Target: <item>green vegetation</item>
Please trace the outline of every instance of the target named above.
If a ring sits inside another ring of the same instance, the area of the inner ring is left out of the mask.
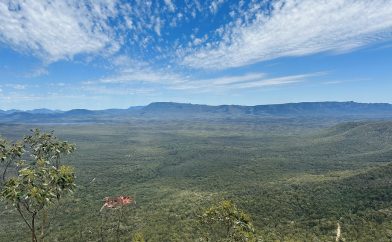
[[[205,226],[204,230],[209,232],[205,235],[206,241],[256,241],[255,230],[251,221],[250,215],[249,215],[237,208],[237,207],[233,202],[228,200],[224,200],[213,206],[207,209],[200,217],[201,223]]]
[[[33,242],[42,241],[47,234],[45,232],[47,213],[48,207],[67,193],[73,191],[74,187],[75,176],[73,168],[69,166],[61,165],[61,156],[70,153],[74,150],[74,146],[58,140],[52,133],[43,134],[38,130],[34,130],[32,135],[25,137],[23,141],[10,144],[5,140],[0,140],[0,156],[5,165],[2,179],[4,182],[1,186],[0,195],[15,208],[31,232],[31,237]],[[18,175],[6,178],[8,168],[13,165]],[[40,217],[42,221],[40,225],[41,233],[39,237],[37,233],[37,221]],[[21,157],[29,159],[22,161]]]
[[[304,123],[284,120],[280,122],[245,122],[235,120],[215,121],[166,121],[140,119],[127,124],[107,125],[74,125],[42,126],[44,130],[56,130],[56,135],[75,144],[79,150],[66,159],[75,167],[77,188],[73,196],[65,198],[48,210],[48,220],[51,224],[47,241],[99,241],[103,236],[105,241],[116,241],[117,233],[120,241],[176,241],[196,241],[209,233],[208,229],[200,224],[200,218],[207,209],[225,199],[233,201],[239,211],[244,211],[252,217],[256,237],[261,241],[335,241],[338,221],[341,226],[341,237],[347,241],[390,241],[392,237],[392,167],[389,163],[392,159],[392,122],[373,122],[347,123],[325,128],[328,123],[314,122]],[[28,230],[22,231],[23,222],[18,219],[17,212],[6,209],[7,204],[0,204],[0,241],[29,241]],[[123,208],[120,224],[118,220],[117,211],[99,212],[104,196],[130,195],[136,199],[138,205]],[[14,141],[32,127],[21,125],[0,125],[0,135]]]

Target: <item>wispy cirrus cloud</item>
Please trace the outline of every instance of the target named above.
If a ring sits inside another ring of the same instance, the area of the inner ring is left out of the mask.
[[[164,0],[165,3],[168,7],[171,12],[174,12],[176,8],[173,2],[171,1],[173,0]]]
[[[149,88],[139,88],[125,87],[125,88],[121,86],[120,87],[116,86],[111,86],[91,85],[85,85],[81,87],[83,91],[89,93],[93,95],[105,95],[114,96],[112,95],[119,96],[140,95],[151,95],[157,92],[156,91],[156,90]]]
[[[0,2],[0,42],[10,46],[16,50],[35,55],[49,63],[64,59],[70,59],[79,54],[87,54],[93,59],[98,56],[110,57],[121,52],[133,59],[153,62],[160,61],[192,68],[211,69],[222,69],[245,66],[257,62],[290,56],[300,56],[329,51],[339,52],[348,51],[370,44],[392,39],[392,0],[323,0],[319,1],[307,0],[243,1],[233,2],[223,0],[187,1],[181,4],[173,0],[151,1],[96,0],[76,1],[72,0],[56,1],[9,0]],[[209,28],[199,28],[211,21]],[[226,12],[219,11],[224,6]]]
[[[129,70],[124,70],[111,76],[100,79],[97,82],[105,84],[114,84],[137,83],[159,83],[163,84],[170,85],[177,83],[184,82],[185,81],[183,76],[177,74],[165,72],[161,72],[158,70],[142,69],[144,70],[127,69]]]
[[[270,76],[265,73],[249,73],[240,75],[236,75],[224,76],[214,78],[198,79],[189,80],[186,82],[171,86],[172,89],[179,90],[197,90],[208,91],[225,90],[232,89],[236,90],[241,89],[252,89],[263,88],[273,86],[281,86],[309,81],[316,77],[322,76],[326,75],[326,72],[318,72],[316,73],[311,73],[296,75],[292,75],[273,77]]]
[[[115,92],[119,94],[133,90],[136,86],[151,93],[156,92],[163,89],[168,90],[177,90],[197,92],[210,92],[241,89],[258,89],[273,86],[281,86],[310,81],[318,77],[327,75],[327,72],[318,72],[294,75],[276,76],[272,76],[265,73],[256,72],[254,73],[247,73],[232,75],[221,75],[213,78],[199,77],[200,78],[184,74],[174,72],[170,70],[161,70],[151,69],[148,67],[141,67],[137,68],[125,68],[120,72],[110,76],[95,80],[83,81],[83,85],[86,90],[96,90],[101,93],[106,92]]]
[[[26,89],[27,85],[23,84],[6,84],[3,86],[9,87],[16,90],[22,90]]]
[[[0,2],[0,44],[11,46],[14,50],[36,56],[48,63],[54,62],[65,59],[70,59],[79,54],[87,54],[93,57],[102,55],[107,56],[116,53],[121,49],[133,58],[146,59],[144,54],[153,52],[157,59],[164,49],[167,53],[173,45],[172,41],[163,41],[166,36],[161,35],[164,30],[172,35],[177,27],[182,27],[198,14],[206,13],[209,5],[215,6],[222,1],[212,0],[207,1],[202,4],[198,1],[187,1],[178,8],[173,0],[153,1],[149,0],[143,1],[136,0],[132,1],[120,0],[92,0],[80,1],[70,0],[58,1],[44,0],[40,1],[26,0],[8,0]],[[171,37],[168,39],[179,39]]]
[[[85,81],[83,84],[89,86],[99,86],[100,90],[113,88],[117,90],[120,86],[127,88],[131,85],[148,86],[150,91],[157,87],[172,90],[213,91],[218,90],[237,89],[260,88],[271,86],[287,85],[311,80],[320,76],[326,76],[329,72],[319,72],[278,76],[262,72],[245,72],[241,74],[218,74],[213,77],[199,77],[179,71],[175,68],[160,68],[162,69],[152,68],[148,63],[140,62],[136,62],[123,54],[112,59],[111,62],[116,66],[117,70],[115,74],[98,79]]]
[[[218,10],[220,6],[220,5],[224,3],[224,0],[213,0],[210,5],[209,8],[211,12],[215,14]]]
[[[255,4],[253,8],[249,8],[245,13],[254,16],[254,20],[246,22],[247,16],[239,18],[221,28],[219,40],[205,45],[201,48],[187,50],[181,62],[183,65],[195,68],[214,69],[221,69],[244,66],[258,62],[289,56],[301,56],[328,51],[340,52],[349,51],[373,43],[392,39],[392,1],[386,0],[376,0],[372,1],[362,0],[324,0],[320,1],[306,0],[283,0],[271,2],[270,11],[261,10],[260,4]]]
[[[107,23],[107,19],[117,14],[114,5],[114,1],[104,0],[90,2],[86,1],[19,1],[4,1],[0,2],[0,42],[6,43],[19,51],[23,51],[31,53],[43,59],[47,62],[53,62],[62,59],[68,59],[80,53],[92,53],[114,51],[119,48],[119,42],[110,37],[114,34]]]
[[[329,51],[343,52],[392,39],[392,0],[322,0],[318,1],[308,0],[227,1],[223,0],[189,1],[161,0],[157,1],[145,0],[89,0],[83,1],[69,0],[57,1],[9,0],[0,2],[0,46],[10,47],[17,51],[37,57],[43,62],[43,67],[37,68],[22,78],[33,78],[44,75],[53,82],[61,82],[56,85],[45,85],[52,90],[63,90],[66,95],[73,93],[105,96],[148,95],[161,92],[173,93],[210,92],[231,90],[256,89],[291,85],[318,80],[319,76],[328,74],[317,72],[319,68],[304,68],[295,72],[291,69],[278,71],[265,65],[261,69],[252,67],[234,70],[228,70],[234,67],[242,67],[252,64],[281,57],[300,56]],[[97,66],[102,68],[103,77],[97,79],[95,75],[83,82],[71,75],[57,81],[51,77],[51,63],[63,60],[72,61],[95,67],[88,71],[94,72]],[[32,90],[30,86],[8,86],[2,85],[3,93],[15,92],[21,97]],[[87,57],[78,59],[78,54]],[[36,93],[43,93],[37,87]]]
[[[155,68],[151,67],[148,63],[144,62],[138,62],[128,57],[128,56],[121,55],[114,57],[111,61],[115,69],[115,73],[104,77],[99,79],[85,81],[84,84],[125,84],[146,83],[165,84],[169,85],[181,82],[185,82],[189,77],[178,73],[166,68]]]

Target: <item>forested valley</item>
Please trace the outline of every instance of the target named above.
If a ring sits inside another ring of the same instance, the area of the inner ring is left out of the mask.
[[[392,121],[320,122],[299,122],[295,120],[283,122],[248,122],[195,120],[191,121],[135,120],[126,124],[24,125],[4,124],[0,126],[1,136],[13,142],[31,133],[30,129],[37,127],[46,132],[55,131],[56,136],[75,145],[76,150],[64,158],[64,163],[75,167],[75,188],[73,193],[67,195],[50,206],[47,219],[49,223],[44,241],[144,241],[214,241],[241,240],[227,235],[222,219],[215,223],[208,223],[204,216],[222,211],[218,206],[225,206],[242,214],[252,227],[250,241],[335,241],[338,226],[343,241],[390,241],[392,237],[392,149]],[[5,199],[1,202],[0,241],[30,241],[29,230],[10,204]],[[100,212],[104,197],[130,195],[137,203],[117,210],[107,209]]]

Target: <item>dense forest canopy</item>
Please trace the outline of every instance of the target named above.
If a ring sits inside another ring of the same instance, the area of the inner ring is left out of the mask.
[[[313,122],[300,124],[295,121],[275,122],[227,122],[199,120],[185,121],[136,121],[125,124],[112,125],[98,124],[42,126],[44,130],[55,130],[58,137],[76,144],[77,150],[66,162],[75,167],[77,188],[74,194],[52,207],[48,219],[52,222],[47,240],[70,241],[95,241],[102,237],[105,241],[128,240],[133,237],[153,241],[193,241],[209,234],[199,217],[209,209],[224,200],[231,200],[236,207],[250,216],[257,237],[262,241],[281,240],[285,241],[292,240],[297,241],[312,240],[331,241],[336,238],[337,222],[341,227],[341,237],[347,241],[390,240],[392,193],[391,185],[392,133],[392,123],[388,121],[358,122],[347,122],[335,125],[328,121],[317,125]],[[27,226],[22,234],[16,228],[23,225],[15,211],[6,210],[2,203],[0,240],[29,239]],[[127,206],[120,210],[106,210],[100,213],[104,197],[130,195],[136,200],[136,206]],[[17,140],[29,131],[29,125],[0,125],[1,135],[10,140]],[[121,213],[121,222],[117,221]]]

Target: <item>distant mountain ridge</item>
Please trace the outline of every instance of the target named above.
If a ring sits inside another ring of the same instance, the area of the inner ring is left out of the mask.
[[[189,111],[194,112],[206,112],[229,113],[240,113],[250,115],[284,115],[317,114],[315,113],[324,114],[346,114],[350,113],[355,114],[355,113],[359,114],[368,112],[371,113],[387,113],[392,112],[392,104],[384,103],[367,103],[345,102],[305,102],[297,103],[275,104],[248,106],[234,105],[227,105],[211,106],[207,105],[191,104],[167,102],[157,102],[150,104],[143,109],[144,112],[169,112],[178,111],[185,112]]]
[[[380,118],[392,118],[392,104],[384,103],[367,103],[345,102],[309,102],[278,104],[248,106],[234,105],[224,105],[214,106],[198,104],[167,102],[157,102],[144,106],[131,107],[127,109],[113,109],[99,110],[77,109],[66,111],[43,109],[37,109],[28,111],[12,110],[4,111],[0,109],[0,123],[22,123],[79,122],[105,122],[125,120],[131,118],[177,119],[198,118],[208,119],[209,118],[263,118],[267,117],[278,118],[296,117],[309,118],[347,117]]]

